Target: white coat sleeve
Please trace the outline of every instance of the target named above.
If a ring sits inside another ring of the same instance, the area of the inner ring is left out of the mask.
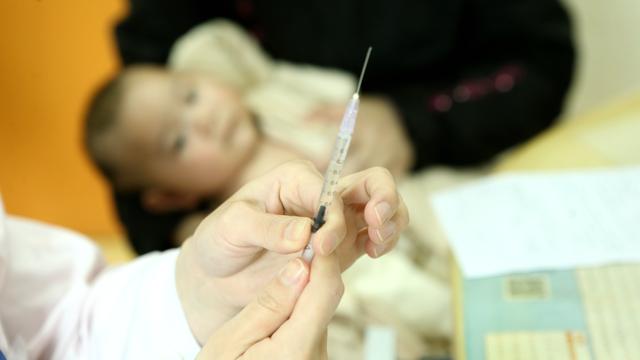
[[[3,215],[0,208],[0,330],[0,350],[9,359],[193,359],[200,348],[188,326],[176,291],[175,276],[176,250],[144,256],[126,265],[107,269],[97,248],[88,240],[80,235],[67,230],[36,222]]]

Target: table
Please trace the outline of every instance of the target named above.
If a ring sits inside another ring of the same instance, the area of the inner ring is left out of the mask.
[[[519,349],[530,349],[519,354],[520,359],[550,359],[549,354],[535,354],[535,349],[554,351],[557,359],[590,359],[585,332],[590,328],[593,354],[598,358],[628,358],[628,354],[640,354],[639,341],[633,339],[633,334],[640,339],[640,318],[620,315],[632,312],[640,313],[640,286],[631,288],[619,284],[611,279],[627,278],[629,274],[640,274],[640,265],[614,266],[582,270],[537,274],[522,280],[521,288],[542,292],[545,277],[551,286],[559,284],[574,290],[563,293],[559,300],[583,306],[582,312],[571,315],[571,310],[564,315],[574,328],[583,329],[583,332],[562,331],[555,333],[537,331],[536,327],[510,334],[496,332],[481,339],[465,339],[464,314],[465,305],[463,287],[479,296],[500,281],[510,281],[508,277],[470,284],[463,279],[458,268],[452,260],[452,283],[455,332],[454,337],[454,351],[456,359],[474,359],[487,357],[491,359],[511,359]],[[592,113],[563,121],[558,125],[508,154],[497,163],[493,172],[536,171],[640,165],[640,93],[617,102]],[[474,341],[484,341],[486,348],[484,354],[468,354],[467,350]],[[617,328],[606,327],[624,321],[631,336],[620,335],[612,339]],[[608,352],[612,347],[606,347],[606,341],[616,341],[614,349],[621,349],[619,355]],[[567,349],[566,357],[561,353]],[[596,284],[606,284],[607,288]],[[621,301],[629,298],[634,301]],[[615,296],[619,292],[624,295]]]

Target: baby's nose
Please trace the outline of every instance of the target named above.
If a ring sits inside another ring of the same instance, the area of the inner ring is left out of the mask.
[[[195,130],[203,135],[207,135],[208,136],[212,135],[214,128],[213,130],[214,124],[214,120],[209,117],[203,116],[201,116],[196,119],[195,118],[194,124]]]

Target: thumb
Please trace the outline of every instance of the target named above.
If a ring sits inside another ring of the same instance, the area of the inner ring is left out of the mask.
[[[308,281],[309,275],[308,265],[300,259],[296,258],[288,263],[280,272],[276,278],[272,280],[258,296],[233,318],[221,326],[211,337],[207,342],[197,358],[201,359],[215,356],[216,359],[236,359],[254,344],[270,336],[289,318],[300,295]]]

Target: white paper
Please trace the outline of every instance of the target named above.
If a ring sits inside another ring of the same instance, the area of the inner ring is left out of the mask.
[[[562,269],[616,262],[640,262],[640,167],[611,170],[599,170],[547,173],[525,173],[500,175],[442,193],[436,194],[432,200],[435,211],[453,249],[463,272],[468,277],[480,277],[517,272],[523,272],[547,269]]]
[[[395,348],[396,339],[395,332],[392,328],[380,326],[367,326],[365,334],[365,342],[364,347],[365,353],[364,360],[393,360],[397,358]]]

